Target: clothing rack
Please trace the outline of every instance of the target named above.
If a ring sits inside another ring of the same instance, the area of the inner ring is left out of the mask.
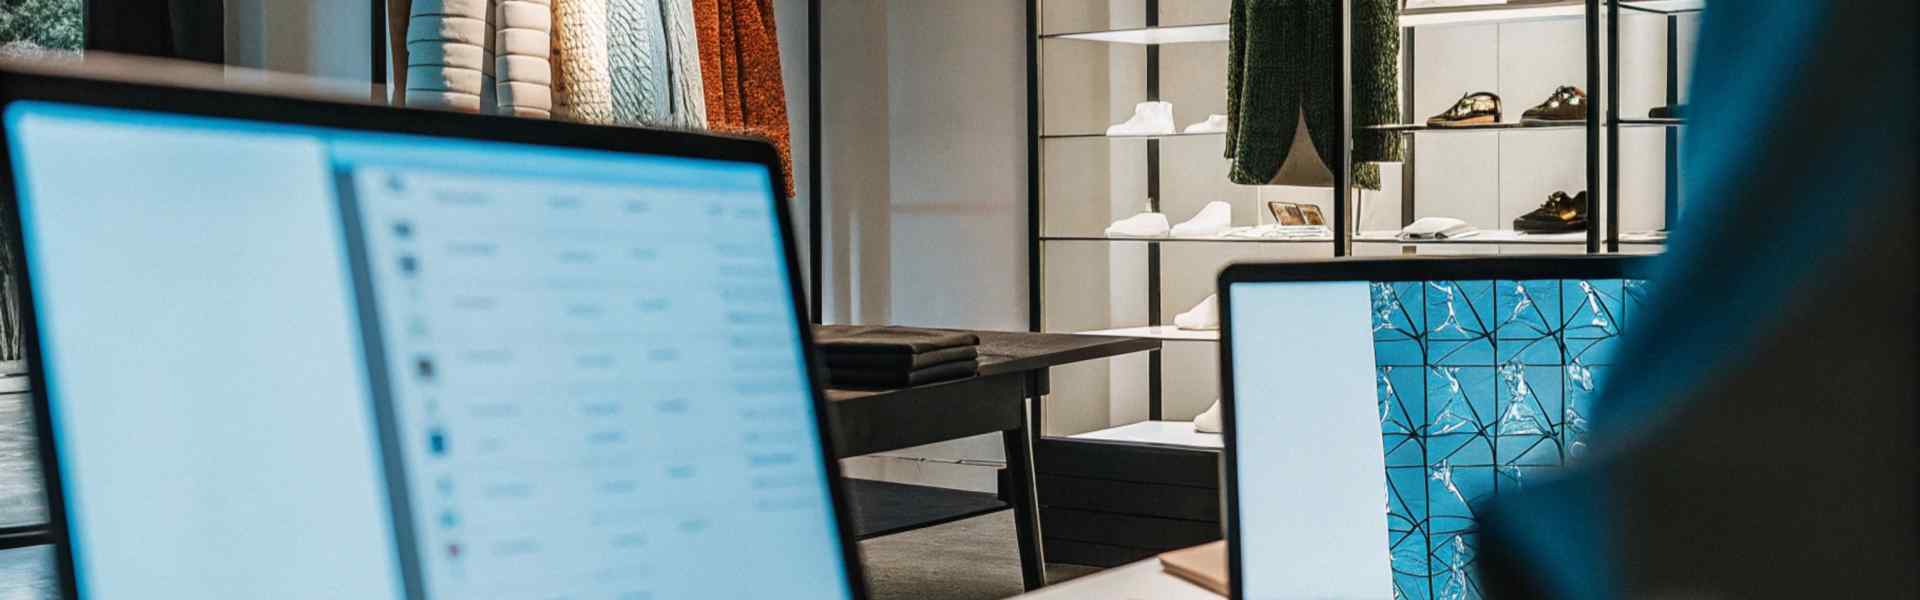
[[[816,325],[823,322],[823,286],[820,281],[823,265],[822,219],[823,215],[822,186],[822,147],[820,134],[822,85],[819,76],[821,71],[820,20],[821,11],[820,0],[807,0],[807,44],[808,108],[805,125],[809,134],[807,153],[809,158],[807,194],[807,290],[810,318]],[[370,0],[370,99],[377,103],[385,103],[390,96],[388,71],[390,63],[388,38],[391,34],[387,0]]]

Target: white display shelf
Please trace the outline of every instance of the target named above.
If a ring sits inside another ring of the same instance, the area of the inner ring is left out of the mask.
[[[1470,237],[1440,240],[1404,240],[1397,237],[1398,231],[1362,231],[1354,239],[1354,243],[1413,245],[1511,244],[1520,245],[1530,244],[1539,245],[1582,245],[1586,242],[1585,232],[1556,233],[1552,234],[1532,234],[1509,230],[1483,230],[1477,234]]]
[[[1145,326],[1074,332],[1083,335],[1093,335],[1150,338],[1171,341],[1219,342],[1219,331],[1215,330],[1204,331],[1179,329],[1175,326]]]
[[[1494,124],[1448,127],[1432,126],[1421,124],[1400,124],[1367,126],[1362,129],[1408,134],[1423,133],[1528,132],[1543,131],[1585,130],[1586,125],[1581,123],[1524,124],[1517,122],[1504,122]],[[1684,119],[1672,118],[1622,118],[1614,124],[1623,127],[1678,127],[1686,124]]]
[[[1470,238],[1439,240],[1398,240],[1396,231],[1363,231],[1354,238],[1355,243],[1407,245],[1471,245],[1475,244],[1534,245],[1567,245],[1572,246],[1585,245],[1585,232],[1546,234],[1531,234],[1508,230],[1485,230]],[[1665,245],[1667,238],[1664,233],[1653,232],[1622,232],[1619,242],[1626,245]]]
[[[1197,132],[1193,133],[1178,132],[1170,134],[1142,135],[1107,135],[1103,133],[1063,134],[1045,134],[1039,137],[1043,139],[1098,139],[1121,140],[1144,140],[1189,137],[1223,137],[1225,132]]]
[[[1666,15],[1697,12],[1703,10],[1707,4],[1706,0],[1625,0],[1620,3],[1621,8],[1625,9]]]
[[[1492,124],[1449,127],[1440,127],[1421,124],[1401,124],[1368,126],[1363,129],[1404,133],[1454,133],[1532,131],[1581,130],[1585,128],[1585,123],[1524,124],[1517,122],[1503,122]]]
[[[1224,447],[1223,435],[1196,432],[1191,421],[1144,421],[1127,425],[1069,436],[1072,439],[1117,442],[1213,450],[1218,450]]]
[[[1649,232],[1625,232],[1620,235],[1620,243],[1631,245],[1663,245],[1667,243],[1667,232],[1647,231]]]
[[[1213,43],[1229,41],[1229,25],[1224,23],[1203,24],[1078,32],[1042,35],[1040,39],[1061,39],[1123,44],[1150,45],[1189,43]]]
[[[1555,0],[1544,2],[1521,0],[1511,0],[1506,3],[1409,9],[1402,12],[1399,19],[1401,27],[1415,27],[1439,25],[1459,25],[1532,20],[1583,18],[1585,14],[1585,0]]]
[[[1681,118],[1621,118],[1618,122],[1619,125],[1629,127],[1678,127],[1686,125],[1685,119]]]
[[[1088,235],[1049,235],[1039,238],[1043,241],[1106,242],[1176,242],[1223,243],[1308,244],[1318,244],[1331,243],[1334,239],[1330,236],[1315,238],[1247,238],[1218,236],[1208,237],[1184,237],[1162,236],[1155,237]]]
[[[1456,25],[1535,20],[1568,19],[1585,18],[1585,0],[1509,0],[1501,3],[1409,9],[1402,12],[1399,19],[1401,27],[1415,27],[1437,25]],[[1622,0],[1619,5],[1623,11],[1667,15],[1701,11],[1706,4],[1705,0]],[[1604,0],[1601,4],[1602,12],[1607,8]]]

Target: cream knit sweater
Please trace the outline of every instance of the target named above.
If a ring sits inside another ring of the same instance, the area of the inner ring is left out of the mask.
[[[608,123],[613,121],[612,87],[609,69],[606,0],[554,0],[554,42],[556,83],[554,103],[557,115],[572,120],[590,123]]]

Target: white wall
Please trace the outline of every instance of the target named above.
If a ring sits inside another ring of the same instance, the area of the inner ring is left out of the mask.
[[[1026,329],[1026,169],[1025,8],[1023,0],[826,0],[823,4],[823,163],[829,220],[828,319],[833,322],[884,323],[1022,330]],[[847,462],[849,475],[993,490],[994,468],[954,464],[958,462],[989,464],[1002,460],[998,436],[986,436]]]
[[[1024,46],[1025,4],[1018,0],[956,2],[949,0],[894,0],[888,3],[888,83],[891,162],[892,250],[892,316],[895,323],[1020,330],[1026,328],[1026,60]]]

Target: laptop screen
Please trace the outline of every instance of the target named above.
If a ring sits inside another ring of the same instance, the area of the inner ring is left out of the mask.
[[[4,111],[53,439],[78,589],[87,597],[464,598],[486,596],[632,598],[733,597],[842,598],[850,594],[771,176],[762,164],[368,132],[22,101]]]
[[[1644,281],[1620,279],[1236,282],[1228,286],[1233,402],[1231,408],[1240,571],[1245,598],[1480,598],[1475,566],[1476,506],[1490,496],[1518,490],[1583,454],[1588,409],[1619,337],[1629,328],[1647,290]]]

